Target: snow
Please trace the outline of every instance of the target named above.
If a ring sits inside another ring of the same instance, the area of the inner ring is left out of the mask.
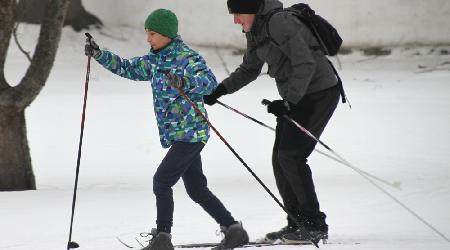
[[[321,139],[355,166],[388,181],[401,183],[401,191],[376,182],[445,235],[450,238],[450,175],[449,171],[450,111],[450,56],[441,51],[449,47],[420,47],[416,48],[392,48],[392,55],[379,57],[365,56],[360,50],[339,58],[342,63],[341,75],[352,106],[340,105]],[[111,74],[92,61],[77,203],[72,239],[79,243],[82,249],[124,249],[115,236],[130,238],[155,226],[155,199],[152,193],[152,175],[166,152],[160,146],[153,111],[150,84],[130,81]],[[49,80],[39,96],[26,112],[29,141],[38,191],[0,193],[0,250],[36,250],[65,249],[68,237],[87,58],[83,55],[84,35],[65,28],[56,61]],[[330,244],[319,246],[323,249],[393,250],[450,249],[450,244],[352,170],[314,152],[310,160],[322,209],[327,213],[330,227]],[[214,134],[202,153],[204,169],[209,181],[209,186],[238,220],[242,221],[252,241],[285,225],[284,213]],[[208,107],[211,121],[248,164],[273,192],[278,196],[271,168],[271,153],[274,133],[220,106]],[[219,242],[221,238],[216,233],[218,226],[202,209],[188,198],[182,184],[178,183],[174,190],[175,208],[173,234],[173,243]],[[223,97],[223,102],[272,126],[276,123],[260,103],[262,98],[277,99],[274,82],[266,76],[262,76],[236,94]],[[145,54],[148,49],[142,30],[124,28],[91,33],[101,47],[106,47],[125,57]],[[12,42],[6,66],[6,77],[11,84],[17,84],[29,64]],[[220,81],[227,76],[215,49],[196,48],[206,59]],[[37,27],[21,25],[20,38],[26,48],[32,49],[38,35]],[[231,50],[219,49],[230,71],[238,66],[242,56],[234,56]],[[270,247],[292,249],[299,247]],[[304,250],[314,246],[302,246]]]

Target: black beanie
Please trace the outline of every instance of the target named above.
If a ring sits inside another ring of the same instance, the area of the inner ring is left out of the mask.
[[[256,14],[258,11],[263,1],[264,0],[227,0],[228,9],[231,14]]]

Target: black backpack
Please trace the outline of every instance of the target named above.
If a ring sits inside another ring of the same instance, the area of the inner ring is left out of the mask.
[[[315,37],[319,44],[320,48],[324,53],[326,55],[333,56],[337,55],[343,41],[337,31],[329,22],[319,15],[315,14],[315,11],[310,8],[308,4],[300,3],[285,9],[276,9],[269,13],[267,18],[266,27],[267,32],[271,40],[276,43],[270,36],[268,26],[270,18],[276,13],[282,11],[286,11],[290,12],[299,18],[311,31]]]
[[[343,41],[337,31],[327,20],[320,16],[314,13],[316,12],[310,8],[308,4],[299,3],[291,6],[291,7],[284,9],[276,9],[271,12],[267,15],[266,24],[266,31],[270,40],[279,47],[279,45],[271,36],[269,30],[269,21],[272,16],[276,13],[283,11],[287,11],[292,13],[296,16],[309,28],[319,44],[319,46],[314,46],[310,48],[314,50],[321,49],[325,55],[333,56],[337,55]],[[338,83],[340,87],[342,102],[346,103],[347,99],[343,87],[341,79],[338,74],[333,64],[329,61],[330,64],[338,80]]]

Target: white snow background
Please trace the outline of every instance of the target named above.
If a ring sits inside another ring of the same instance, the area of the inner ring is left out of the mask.
[[[401,191],[376,182],[445,235],[450,238],[450,154],[450,55],[441,52],[447,47],[421,47],[417,48],[394,48],[390,56],[365,56],[358,49],[340,58],[342,65],[341,75],[352,106],[340,104],[321,139],[358,168],[391,182],[401,182]],[[152,186],[152,176],[166,152],[160,145],[153,111],[151,89],[148,82],[134,82],[114,75],[92,60],[79,184],[72,239],[80,244],[82,250],[125,249],[117,240],[116,235],[133,241],[133,237],[155,226],[156,209]],[[65,28],[55,64],[45,87],[26,113],[29,143],[38,187],[36,191],[0,193],[0,250],[42,250],[65,249],[68,237],[87,59],[84,55],[84,35]],[[354,171],[314,152],[310,160],[321,208],[327,213],[330,230],[329,245],[319,245],[323,249],[388,249],[397,250],[450,249],[450,244]],[[202,153],[203,165],[211,189],[224,203],[236,219],[241,220],[253,240],[285,225],[285,214],[253,178],[214,133]],[[220,106],[207,107],[211,121],[262,180],[278,196],[271,168],[271,155],[274,133]],[[175,206],[173,236],[173,244],[209,242],[218,242],[221,238],[216,233],[218,226],[200,207],[189,199],[181,180],[174,188]],[[225,103],[266,123],[275,126],[275,120],[260,103],[262,98],[278,99],[274,79],[262,76],[239,92],[221,99]],[[144,54],[149,50],[142,30],[124,28],[91,33],[101,47],[110,49],[125,58]],[[7,59],[6,76],[9,83],[18,83],[29,64],[12,41]],[[226,75],[216,49],[195,48],[204,56],[220,82]],[[33,50],[38,36],[38,26],[20,25],[19,38],[26,49]],[[231,50],[220,49],[219,53],[223,56],[229,69],[234,70],[241,61],[242,55],[233,55]],[[274,246],[280,249],[315,249],[315,246]]]

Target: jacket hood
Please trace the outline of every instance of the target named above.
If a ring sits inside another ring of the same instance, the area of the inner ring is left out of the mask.
[[[265,15],[272,11],[274,9],[278,9],[283,8],[283,4],[280,1],[276,0],[264,0],[260,10],[258,11],[256,15]]]
[[[282,9],[283,5],[280,1],[276,0],[264,0],[262,5],[259,10],[256,14],[256,17],[252,27],[251,33],[255,34],[259,33],[262,29],[265,22],[265,17],[274,10],[277,9]]]

